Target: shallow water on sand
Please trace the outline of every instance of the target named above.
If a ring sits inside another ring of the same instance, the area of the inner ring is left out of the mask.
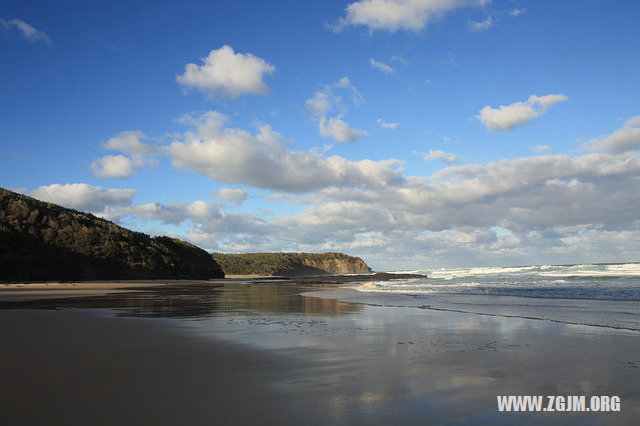
[[[243,421],[252,420],[251,405],[217,404],[221,392],[237,401],[250,394],[269,403],[256,409],[257,420],[274,417],[292,424],[303,421],[318,424],[489,422],[494,423],[573,423],[578,424],[631,423],[640,413],[640,332],[546,321],[402,307],[368,306],[299,294],[324,288],[281,283],[176,285],[143,290],[135,293],[50,302],[49,307],[38,301],[19,305],[23,308],[63,309],[63,313],[98,313],[96,321],[106,327],[114,321],[127,321],[123,333],[139,324],[165,324],[182,335],[179,352],[185,357],[200,356],[183,366],[178,357],[170,364],[158,356],[164,344],[161,339],[153,353],[138,353],[133,339],[124,359],[116,362],[117,370],[127,378],[127,363],[138,358],[158,363],[157,371],[178,369],[181,378],[193,369],[195,375],[207,374],[215,361],[217,375],[197,388],[208,405],[193,408],[188,414],[193,421],[211,420],[210,413]],[[496,395],[620,395],[623,409],[618,413],[498,413]],[[167,388],[173,402],[189,397],[189,404],[195,404],[186,384],[174,381]],[[137,383],[132,394],[126,386],[119,391],[132,401],[144,394],[145,384]],[[92,373],[97,387],[109,371]],[[210,342],[209,349],[192,349],[193,342]],[[221,353],[222,344],[239,349],[235,352]],[[150,393],[153,386],[162,388],[163,384],[149,381]],[[103,404],[110,403],[105,394]]]

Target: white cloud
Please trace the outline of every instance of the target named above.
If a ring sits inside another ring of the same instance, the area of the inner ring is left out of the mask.
[[[325,91],[317,91],[312,98],[308,99],[305,103],[305,107],[308,112],[313,116],[317,118],[324,117],[331,110],[333,103],[331,99],[330,94]]]
[[[147,139],[143,132],[139,131],[125,131],[117,134],[115,137],[111,138],[104,143],[103,148],[106,150],[120,151],[132,155],[153,155],[158,153],[158,150],[151,146],[142,142],[142,140]]]
[[[221,190],[216,191],[215,196],[219,199],[226,201],[231,201],[237,203],[235,204],[240,204],[246,200],[249,196],[249,192],[245,190],[240,189],[224,188],[219,189]]]
[[[136,216],[147,219],[153,219],[161,221],[165,223],[177,225],[187,220],[193,221],[197,223],[210,220],[219,220],[221,217],[221,212],[213,205],[204,201],[198,200],[191,203],[174,203],[167,205],[159,203],[149,203],[112,209],[106,212],[105,217],[111,220],[117,220],[127,216]]]
[[[148,138],[140,131],[126,131],[120,133],[106,141],[102,146],[104,150],[119,151],[129,155],[131,158],[120,155],[110,155],[104,156],[93,161],[91,168],[95,176],[101,178],[126,178],[132,176],[135,172],[135,168],[141,167],[147,164],[155,165],[156,161],[154,157],[161,154],[161,148],[144,143],[141,141]]]
[[[175,224],[188,220],[192,227],[186,236],[193,242],[209,248],[232,251],[272,250],[343,251],[362,256],[375,267],[409,266],[412,262],[423,269],[427,263],[443,266],[453,262],[467,265],[498,262],[518,263],[522,259],[536,263],[570,263],[592,256],[601,259],[606,251],[606,260],[625,260],[636,254],[640,225],[637,214],[640,209],[640,159],[630,153],[622,155],[592,154],[573,157],[563,155],[526,157],[487,163],[449,167],[427,177],[408,177],[397,185],[372,188],[330,187],[300,199],[303,207],[298,213],[264,219],[253,215],[225,212],[206,202],[155,204],[118,208],[116,216],[133,215]]]
[[[364,99],[355,87],[351,83],[347,76],[341,78],[338,82],[324,86],[322,90],[315,93],[313,97],[305,100],[305,108],[309,114],[317,120],[319,133],[324,137],[330,137],[339,142],[352,142],[367,134],[367,131],[352,128],[343,120],[344,114],[349,108],[342,99],[345,94],[350,97],[350,104],[357,105],[364,103]],[[327,116],[334,108],[343,112],[335,117],[327,118]]]
[[[225,127],[228,117],[215,111],[209,111],[198,117],[192,117],[187,121],[196,128],[174,137],[172,144],[154,147],[154,152],[168,156],[176,168],[191,170],[222,182],[237,183],[255,187],[294,193],[308,192],[332,186],[362,187],[377,187],[401,183],[403,162],[396,160],[373,161],[367,160],[351,161],[339,156],[326,157],[323,153],[316,150],[304,151],[289,150],[285,145],[281,136],[266,125],[259,126],[256,135],[242,129]],[[347,142],[362,134],[337,120],[330,121],[323,127],[333,137]],[[131,145],[124,144],[125,149]]]
[[[104,189],[98,186],[93,186],[83,183],[76,183],[72,184],[54,184],[46,186],[41,186],[32,191],[30,195],[40,200],[62,205],[62,206],[74,209],[96,213],[103,212],[109,208],[113,207],[130,205],[133,198],[137,191],[133,189]]]
[[[226,45],[216,50],[212,50],[207,57],[203,58],[202,66],[191,63],[186,65],[184,73],[176,77],[177,82],[186,87],[193,87],[213,97],[221,96],[230,99],[234,99],[243,94],[250,94],[263,95],[268,93],[269,89],[263,79],[265,74],[271,74],[275,72],[275,67],[264,60],[251,54],[235,53],[232,47]]]
[[[349,78],[345,76],[340,79],[336,83],[325,85],[322,90],[316,92],[313,97],[305,100],[305,108],[310,115],[318,119],[326,116],[332,110],[337,109],[345,113],[349,104],[356,105],[360,105],[364,103],[364,99],[354,85],[350,82]],[[348,102],[343,101],[346,94],[349,97]]]
[[[388,130],[392,130],[396,129],[399,125],[399,123],[394,122],[388,123],[381,119],[378,119],[376,122],[380,127]]]
[[[397,185],[373,188],[335,187],[327,188],[299,200],[304,207],[297,213],[265,219],[253,215],[225,212],[206,202],[155,204],[118,208],[116,216],[133,215],[174,224],[186,222],[193,226],[186,235],[192,242],[208,248],[233,252],[263,250],[344,251],[361,256],[376,268],[445,266],[454,264],[505,263],[519,264],[524,259],[533,263],[571,263],[591,257],[610,261],[631,259],[636,254],[640,227],[637,213],[640,209],[640,160],[634,155],[589,154],[576,157],[564,156],[538,156],[451,167],[427,177],[408,177]]]
[[[335,88],[342,89],[351,95],[351,102],[355,105],[360,105],[364,103],[364,99],[362,96],[347,76],[343,76],[338,82],[331,85],[329,87],[333,86]],[[337,97],[338,102],[340,102],[340,97]]]
[[[479,7],[488,4],[491,0],[361,0],[348,5],[346,9],[346,17],[341,18],[334,29],[340,30],[349,25],[363,25],[368,27],[370,31],[385,30],[392,32],[399,30],[420,31],[433,19],[444,15],[458,8],[465,7]]]
[[[367,135],[367,131],[351,128],[342,118],[341,116],[331,118],[327,121],[324,117],[321,118],[319,124],[319,130],[321,135],[325,137],[329,137],[339,142],[352,142],[357,141],[361,136]]]
[[[39,30],[34,27],[26,22],[19,19],[4,20],[0,18],[0,25],[7,31],[16,30],[20,35],[22,37],[31,42],[42,42],[50,46],[52,45],[51,41],[48,35],[42,31]]]
[[[578,157],[560,156],[532,157],[498,161],[484,165],[468,165],[451,167],[426,178],[407,178],[404,184],[375,190],[342,188],[326,189],[307,200],[314,203],[296,214],[274,219],[276,223],[294,231],[289,238],[310,248],[328,245],[347,248],[355,235],[368,232],[380,232],[386,236],[388,245],[380,251],[381,258],[395,258],[404,263],[419,252],[428,252],[427,259],[445,261],[455,254],[458,262],[462,259],[473,265],[475,258],[485,262],[493,259],[508,260],[510,256],[522,256],[547,263],[577,259],[584,255],[578,244],[567,246],[565,237],[591,229],[601,229],[616,233],[622,230],[637,232],[640,225],[636,213],[640,208],[640,161],[633,155],[612,156],[592,154]],[[502,228],[512,235],[496,239],[494,227]],[[465,252],[460,245],[474,244],[473,252]],[[626,240],[624,250],[633,249],[634,241]],[[606,246],[614,252],[620,253],[620,247]],[[596,256],[597,244],[590,244]]]
[[[356,185],[385,185],[396,181],[400,174],[393,169],[401,164],[395,160],[376,162],[366,161],[352,162],[338,156],[326,157],[316,152],[294,151],[286,149],[279,135],[268,126],[260,126],[257,134],[253,135],[243,130],[223,127],[227,117],[220,114],[211,112],[204,115],[196,133],[188,132],[182,142],[176,141],[166,148],[167,154],[172,158],[174,166],[193,170],[222,182],[240,183],[257,187],[293,192],[307,192],[328,186]]]
[[[590,151],[606,152],[609,153],[616,154],[640,149],[640,116],[636,116],[624,122],[624,126],[605,138],[599,139],[594,139],[588,142],[584,146]]]
[[[539,152],[543,154],[547,154],[551,152],[552,149],[551,146],[547,145],[537,145],[534,147],[535,151]]]
[[[592,257],[604,260],[626,260],[637,254],[637,237],[640,233],[640,160],[637,153],[628,151],[620,154],[594,153],[579,156],[549,155],[500,160],[486,164],[469,164],[446,167],[429,176],[404,176],[399,161],[351,161],[338,156],[327,157],[318,151],[296,151],[289,149],[280,136],[267,126],[262,126],[254,133],[227,126],[228,117],[214,111],[185,121],[194,127],[180,135],[175,135],[171,144],[158,147],[160,153],[170,157],[176,166],[222,181],[291,193],[306,193],[296,198],[275,194],[265,197],[272,200],[274,214],[266,218],[256,215],[227,212],[213,202],[128,205],[133,194],[124,198],[121,207],[106,209],[107,217],[137,216],[170,224],[179,224],[190,241],[208,248],[233,251],[268,250],[335,250],[363,256],[377,268],[414,263],[423,267],[427,262],[442,266],[454,262],[460,264],[533,262],[538,263],[570,263]],[[229,201],[244,199],[243,190],[224,188],[216,195]],[[433,150],[423,155],[430,159],[453,160],[453,154]],[[639,127],[640,118],[635,117],[625,123],[625,128]],[[301,210],[279,216],[278,211],[291,211],[297,204]],[[554,100],[542,97],[539,103],[547,107]]]
[[[473,229],[469,229],[461,228],[465,230],[455,230],[452,232],[451,239],[457,243],[468,244],[492,242],[491,243],[498,241],[497,240],[496,232],[490,229],[483,228]]]
[[[492,17],[489,16],[489,17],[482,21],[470,21],[469,24],[469,30],[475,32],[481,32],[485,31],[491,27],[493,23]]]
[[[133,164],[129,158],[121,155],[107,155],[95,160],[91,165],[91,168],[95,176],[101,178],[126,178],[131,176],[134,172]]]
[[[526,11],[526,9],[513,8],[509,13],[510,16],[513,17],[517,17],[525,13]]]
[[[275,250],[275,246],[269,246],[269,234],[283,232],[281,229],[276,230],[277,225],[267,223],[263,219],[248,214],[222,211],[211,203],[199,200],[189,203],[172,203],[168,204],[152,203],[118,208],[109,211],[104,216],[111,220],[119,220],[126,217],[137,217],[149,220],[156,220],[169,225],[179,225],[188,221],[192,225],[185,238],[202,247],[217,250],[240,251],[236,249],[229,250],[230,246],[237,247],[243,244],[246,248],[253,247],[254,251],[261,248]]]
[[[511,129],[525,124],[531,121],[535,118],[543,114],[554,104],[566,101],[568,97],[561,94],[552,94],[543,96],[531,95],[527,101],[514,103],[506,106],[502,105],[496,109],[488,105],[481,109],[476,117],[480,121],[489,129],[502,131]]]
[[[441,150],[429,150],[429,153],[417,153],[420,155],[426,160],[439,160],[447,164],[452,164],[458,161],[458,159],[456,155],[452,153],[447,153]]]
[[[390,74],[395,72],[395,69],[387,64],[380,61],[378,61],[370,57],[369,61],[370,65],[374,68],[379,70],[385,73]]]

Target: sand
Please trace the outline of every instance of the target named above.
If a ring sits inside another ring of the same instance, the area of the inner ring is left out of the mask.
[[[341,424],[515,423],[633,424],[640,412],[640,333],[527,319],[495,317],[424,309],[366,306],[298,295],[310,288],[280,283],[253,285],[225,282],[150,286],[135,292],[67,299],[50,302],[39,300],[0,303],[0,410],[4,424]],[[616,413],[497,413],[496,395],[620,395],[623,411]]]
[[[84,282],[62,283],[58,282],[44,283],[4,284],[0,284],[0,301],[14,301],[43,299],[77,297],[103,295],[114,293],[130,292],[138,288],[140,289],[159,285],[160,283],[127,281],[128,282]]]

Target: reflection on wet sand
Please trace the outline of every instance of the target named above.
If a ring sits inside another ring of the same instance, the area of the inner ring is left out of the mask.
[[[117,310],[117,316],[130,317],[181,317],[204,318],[232,312],[236,313],[241,312],[249,315],[259,312],[336,315],[346,314],[362,310],[363,306],[334,300],[300,296],[302,292],[319,289],[308,285],[302,286],[287,282],[251,284],[243,282],[191,282],[161,284],[150,287],[122,287],[119,292],[106,295],[68,298],[40,299],[20,301],[0,301],[0,309],[31,309],[104,308]]]
[[[250,285],[225,285],[219,296],[219,303],[226,311],[237,311],[241,310],[250,311],[280,313],[290,313],[336,315],[362,311],[363,306],[355,304],[340,302],[335,300],[301,296],[302,292],[309,291],[309,287],[303,287],[287,284],[254,284]]]
[[[165,283],[107,296],[0,304],[0,333],[4,338],[0,359],[0,393],[0,417],[7,424],[49,424],[54,416],[62,424],[84,424],[89,417],[105,424],[298,424],[311,419],[323,424],[372,424],[514,423],[633,424],[640,414],[637,385],[640,381],[640,333],[542,321],[410,308],[361,305],[303,296],[299,293],[328,288],[321,283],[221,281],[215,282]],[[496,395],[619,395],[624,409],[617,413],[497,413]],[[173,317],[179,320],[143,320],[122,317]],[[103,311],[63,308],[111,308]]]

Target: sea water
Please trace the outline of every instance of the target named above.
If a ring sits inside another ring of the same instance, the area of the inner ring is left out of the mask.
[[[640,330],[640,263],[619,264],[548,265],[513,267],[489,267],[446,269],[432,269],[396,272],[425,274],[425,278],[401,279],[360,283],[349,287],[351,291],[337,292],[339,300],[389,306],[408,306],[440,310],[447,310],[479,314],[529,318],[587,325],[635,330]]]

